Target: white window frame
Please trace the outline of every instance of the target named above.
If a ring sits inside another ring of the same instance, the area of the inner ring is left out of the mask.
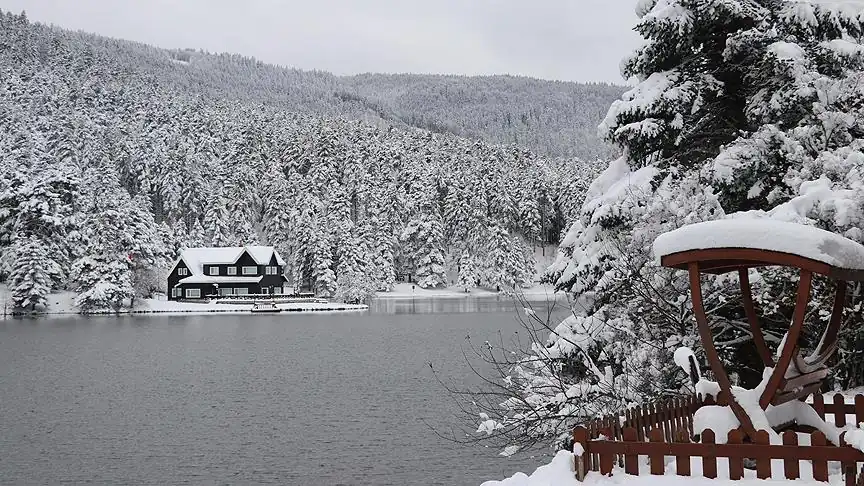
[[[269,293],[269,288],[267,287],[261,287],[260,293],[262,294],[260,295],[268,295]]]
[[[227,275],[237,275],[237,267],[235,266],[231,266],[227,267]]]
[[[257,275],[258,273],[258,267],[256,266],[243,266],[242,269],[242,275]]]
[[[209,271],[209,275],[212,276],[218,276],[219,274],[219,267],[214,265],[215,266],[210,266]]]
[[[177,275],[180,276],[188,276],[188,268],[182,267],[177,269]]]
[[[235,289],[228,287],[220,287],[219,292],[221,296],[229,296],[233,295],[233,290]]]
[[[182,297],[183,293],[183,289],[182,288],[174,287],[176,288],[172,288],[172,297],[177,298]]]
[[[188,298],[201,298],[201,290],[197,288],[191,288],[189,289],[185,289],[185,297]]]
[[[248,295],[248,289],[243,287],[239,287],[234,289],[234,295]]]
[[[276,286],[275,288],[274,286],[273,293],[275,295],[282,295],[282,287],[280,286]]]

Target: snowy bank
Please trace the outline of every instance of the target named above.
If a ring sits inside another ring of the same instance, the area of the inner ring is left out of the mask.
[[[134,308],[130,310],[124,310],[118,313],[112,311],[94,312],[88,315],[96,315],[189,314],[228,313],[239,314],[251,314],[252,301],[245,305],[240,304],[200,303],[181,302],[153,299],[138,299]],[[311,302],[294,302],[278,303],[277,307],[284,312],[328,312],[361,311],[369,310],[366,304],[351,304],[309,301]],[[33,314],[35,316],[57,316],[80,315],[80,311],[73,305],[77,296],[76,292],[60,291],[49,295],[47,300],[48,306],[46,311]],[[8,306],[9,299],[8,288],[4,285],[0,285],[0,301],[8,304],[4,309],[6,314],[11,314],[11,306]]]
[[[482,288],[471,288],[466,292],[466,288],[455,286],[437,288],[423,289],[415,284],[400,282],[395,285],[393,291],[376,293],[376,298],[457,298],[490,297],[500,296],[510,298],[506,293]],[[528,300],[552,300],[564,296],[564,292],[556,292],[553,285],[537,285],[529,288],[519,289],[516,293]]]
[[[758,486],[783,483],[792,486],[811,486],[840,485],[845,483],[839,470],[829,476],[829,483],[821,482],[810,479],[787,480],[780,475],[767,480],[757,479],[755,470],[745,469],[743,479],[734,481],[727,478],[710,479],[701,477],[701,461],[694,459],[691,463],[692,476],[675,476],[676,464],[674,458],[667,458],[665,475],[652,476],[648,473],[649,469],[646,464],[640,468],[644,473],[638,476],[628,475],[620,468],[614,468],[611,476],[604,476],[596,472],[588,472],[584,482],[577,481],[575,477],[575,455],[566,451],[559,451],[550,463],[539,467],[530,475],[519,472],[510,477],[500,481],[486,481],[480,486],[609,486],[616,485],[639,486]],[[802,478],[809,471],[802,467]],[[723,468],[718,467],[718,472],[722,472]]]

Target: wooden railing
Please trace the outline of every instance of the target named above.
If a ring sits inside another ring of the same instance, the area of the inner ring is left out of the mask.
[[[633,408],[618,416],[609,416],[588,422],[576,428],[573,434],[574,444],[581,454],[576,460],[577,478],[581,480],[587,471],[597,471],[603,474],[610,474],[616,464],[628,474],[639,474],[639,456],[645,456],[651,474],[665,474],[665,457],[676,458],[675,475],[691,476],[691,462],[696,458],[696,463],[701,465],[702,475],[708,478],[718,478],[718,457],[727,459],[728,471],[726,477],[735,480],[743,478],[745,459],[753,462],[758,478],[772,478],[772,460],[783,460],[783,477],[794,480],[800,477],[800,461],[812,461],[813,480],[828,481],[828,461],[840,463],[847,486],[864,486],[864,472],[858,477],[859,463],[864,463],[864,452],[845,445],[842,434],[840,446],[831,445],[821,431],[810,432],[809,444],[799,444],[799,435],[790,430],[782,433],[782,444],[770,444],[768,432],[760,430],[752,443],[746,442],[742,430],[734,430],[729,433],[725,444],[718,444],[713,430],[696,431],[700,442],[690,442],[694,438],[693,415],[701,406],[716,404],[711,398],[704,401],[691,397]],[[817,414],[824,419],[829,413],[838,427],[846,426],[854,415],[855,424],[864,422],[864,395],[855,396],[854,404],[846,403],[843,396],[838,394],[833,397],[832,403],[825,403],[821,395],[816,396],[812,405]],[[717,400],[722,406],[726,401],[723,396]]]

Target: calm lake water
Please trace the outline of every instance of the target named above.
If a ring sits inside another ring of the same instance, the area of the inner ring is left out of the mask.
[[[477,485],[482,481],[533,469],[549,457],[498,457],[498,449],[457,445],[440,438],[429,427],[447,431],[456,408],[451,397],[437,384],[427,364],[431,362],[459,384],[473,382],[461,353],[467,333],[477,342],[520,329],[511,302],[505,299],[414,301],[403,299],[373,302],[369,313],[256,316],[225,315],[17,320],[0,321],[0,484],[110,483],[115,484],[239,484],[262,483],[308,485]]]

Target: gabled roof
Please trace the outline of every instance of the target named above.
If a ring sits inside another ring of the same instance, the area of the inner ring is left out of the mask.
[[[277,264],[284,266],[285,262],[272,246],[246,246],[241,247],[185,248],[181,250],[180,257],[175,263],[171,270],[181,261],[185,263],[193,276],[204,276],[203,264],[234,264],[246,251],[258,265],[267,265],[275,254]]]

